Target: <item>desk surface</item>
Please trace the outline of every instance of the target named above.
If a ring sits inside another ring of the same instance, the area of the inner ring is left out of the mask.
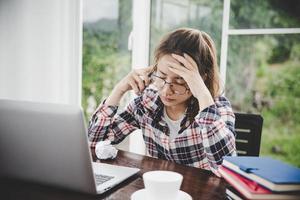
[[[140,189],[144,188],[142,177],[143,173],[153,170],[169,170],[178,172],[182,174],[184,178],[182,183],[181,190],[190,194],[194,200],[201,199],[217,200],[226,198],[225,191],[226,184],[225,181],[215,176],[211,173],[205,170],[184,166],[168,161],[156,159],[149,157],[131,153],[123,151],[119,151],[116,159],[107,161],[104,163],[140,168],[141,170],[138,174],[128,179],[102,195],[89,195],[53,187],[37,184],[12,180],[0,180],[0,199],[52,199],[68,199],[72,200],[81,199],[81,200],[88,199],[99,199],[122,200],[130,199],[132,193]]]

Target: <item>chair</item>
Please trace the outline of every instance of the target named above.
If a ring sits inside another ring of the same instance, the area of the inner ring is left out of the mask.
[[[236,121],[235,121],[236,143],[236,147],[238,156],[259,156],[260,148],[261,136],[263,121],[263,119],[261,115],[252,114],[240,113],[235,113]]]

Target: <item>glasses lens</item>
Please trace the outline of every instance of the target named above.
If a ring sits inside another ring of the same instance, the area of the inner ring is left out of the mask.
[[[186,91],[186,87],[184,85],[176,84],[172,84],[172,91],[173,89],[174,93],[179,94],[184,94]]]
[[[162,89],[165,85],[166,83],[164,79],[154,75],[151,78],[151,83],[158,89]],[[185,93],[187,88],[184,85],[180,84],[172,83],[170,86],[172,91],[176,94],[183,94]]]
[[[154,76],[152,76],[151,79],[151,81],[156,88],[159,89],[163,88],[164,84],[165,86],[165,81],[161,78]]]

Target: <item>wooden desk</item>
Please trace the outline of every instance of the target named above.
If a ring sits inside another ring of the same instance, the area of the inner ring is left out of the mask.
[[[12,180],[0,180],[0,199],[12,200],[19,199],[25,200],[28,199],[58,199],[75,200],[79,199],[83,200],[88,199],[98,199],[121,200],[129,200],[132,193],[140,189],[144,188],[142,177],[143,173],[152,170],[169,170],[181,173],[184,177],[181,189],[182,190],[190,194],[194,200],[200,199],[203,200],[213,200],[226,199],[225,191],[226,183],[225,181],[215,176],[208,171],[186,166],[163,160],[156,159],[149,157],[123,151],[119,151],[116,159],[114,160],[104,161],[107,163],[118,165],[141,168],[141,170],[138,174],[130,178],[102,195],[89,195],[63,189],[43,185],[20,181]]]

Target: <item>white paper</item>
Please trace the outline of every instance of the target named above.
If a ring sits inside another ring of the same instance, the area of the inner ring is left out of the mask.
[[[111,141],[109,140],[105,140],[107,141],[101,141],[97,143],[95,150],[96,156],[100,159],[114,159],[117,155],[118,150],[113,146],[111,145]]]

